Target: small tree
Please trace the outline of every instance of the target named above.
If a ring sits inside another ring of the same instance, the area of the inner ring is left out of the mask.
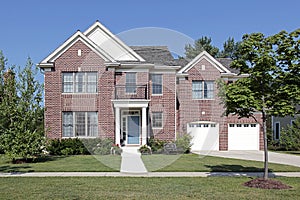
[[[233,114],[242,117],[251,117],[255,119],[255,113],[260,112],[262,116],[262,127],[264,142],[264,155],[265,159],[264,166],[264,179],[268,179],[268,157],[267,142],[266,125],[267,115],[281,116],[294,115],[296,106],[300,101],[299,76],[300,68],[299,59],[300,51],[299,47],[300,43],[299,41],[300,29],[289,34],[284,31],[273,36],[267,37],[260,33],[255,33],[248,35],[244,35],[238,54],[241,56],[232,63],[232,67],[239,69],[241,73],[249,74],[248,77],[240,79],[233,83],[228,85],[224,84],[220,91],[220,95],[226,109],[225,115]]]
[[[238,50],[240,43],[241,42],[235,42],[233,37],[230,37],[226,40],[228,41],[225,41],[223,45],[223,50],[216,56],[222,58],[226,58],[237,59],[238,57]]]
[[[29,58],[26,65],[23,69],[19,68],[16,71],[15,67],[11,67],[4,71],[6,68],[5,64],[1,67],[4,78],[1,81],[1,90],[0,111],[1,115],[0,126],[0,144],[5,154],[13,159],[20,158],[25,158],[25,159],[39,155],[43,151],[42,147],[44,146],[43,109],[41,105],[42,99],[42,85],[34,78],[38,71],[37,67],[34,67],[30,59]]]

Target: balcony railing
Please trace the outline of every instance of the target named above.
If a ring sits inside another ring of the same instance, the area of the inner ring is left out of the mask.
[[[148,94],[147,85],[116,85],[115,88],[115,99],[148,99]]]

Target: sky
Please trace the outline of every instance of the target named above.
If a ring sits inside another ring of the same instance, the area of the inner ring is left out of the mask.
[[[43,0],[7,0],[0,3],[0,47],[8,61],[8,65],[14,64],[20,66],[24,66],[28,57],[32,59],[34,63],[38,63],[45,58],[78,30],[84,31],[98,20],[114,34],[125,33],[129,30],[136,30],[147,27],[155,27],[166,30],[171,30],[184,35],[193,40],[206,36],[212,37],[212,44],[222,49],[223,43],[230,37],[234,37],[236,41],[241,40],[242,36],[246,33],[260,32],[269,35],[275,34],[282,30],[290,32],[300,27],[300,0],[253,0],[249,1],[237,0],[212,0],[208,1],[198,0],[109,0],[86,0],[82,1],[74,0],[53,0],[49,1]],[[134,41],[126,41],[131,43]]]

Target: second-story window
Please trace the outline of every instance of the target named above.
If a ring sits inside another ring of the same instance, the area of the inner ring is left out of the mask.
[[[152,94],[157,95],[161,95],[162,93],[162,74],[153,74],[151,75],[152,87]]]
[[[95,72],[66,72],[68,73],[63,73],[63,93],[97,93],[97,86],[98,82],[97,73]]]
[[[136,92],[136,73],[129,72],[127,73],[126,74],[126,93],[131,93],[135,94]]]
[[[201,81],[195,80],[193,81],[192,82],[192,98],[195,99],[213,99],[214,97],[214,82],[212,81]]]

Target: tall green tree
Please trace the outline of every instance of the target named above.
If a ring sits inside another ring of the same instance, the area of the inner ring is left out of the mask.
[[[195,41],[193,45],[189,44],[188,43],[185,47],[185,52],[186,56],[188,59],[192,59],[194,58],[203,51],[205,50],[206,51],[211,55],[214,57],[218,55],[219,51],[219,48],[216,47],[211,44],[212,40],[210,37],[204,36],[199,39]]]
[[[29,58],[25,67],[23,68],[7,67],[5,62],[1,62],[4,64],[1,68],[2,77],[1,82],[0,119],[0,144],[4,153],[13,159],[20,158],[28,158],[37,156],[42,152],[44,143],[43,116],[43,107],[41,106],[42,100],[42,92],[43,88],[41,84],[37,81],[35,77],[38,71],[37,67],[34,67],[30,58]],[[0,55],[0,61],[5,60],[2,53],[2,59]]]
[[[268,157],[267,142],[266,125],[267,115],[279,116],[294,115],[296,111],[296,105],[300,103],[300,84],[299,80],[300,64],[299,60],[300,50],[299,48],[300,44],[299,38],[300,28],[290,33],[283,31],[272,36],[266,37],[261,33],[245,34],[238,50],[240,57],[232,62],[232,67],[239,69],[241,73],[248,74],[248,77],[242,78],[231,84],[221,86],[220,95],[226,110],[225,115],[233,114],[242,117],[250,117],[255,118],[255,113],[260,112],[262,116],[262,122],[261,126],[263,131],[264,143],[264,178],[268,179]]]
[[[233,37],[229,37],[224,43],[223,45],[223,49],[224,50],[220,51],[220,53],[216,56],[222,58],[226,58],[237,59],[238,57],[238,50],[240,43],[241,42],[235,42],[234,38]]]

